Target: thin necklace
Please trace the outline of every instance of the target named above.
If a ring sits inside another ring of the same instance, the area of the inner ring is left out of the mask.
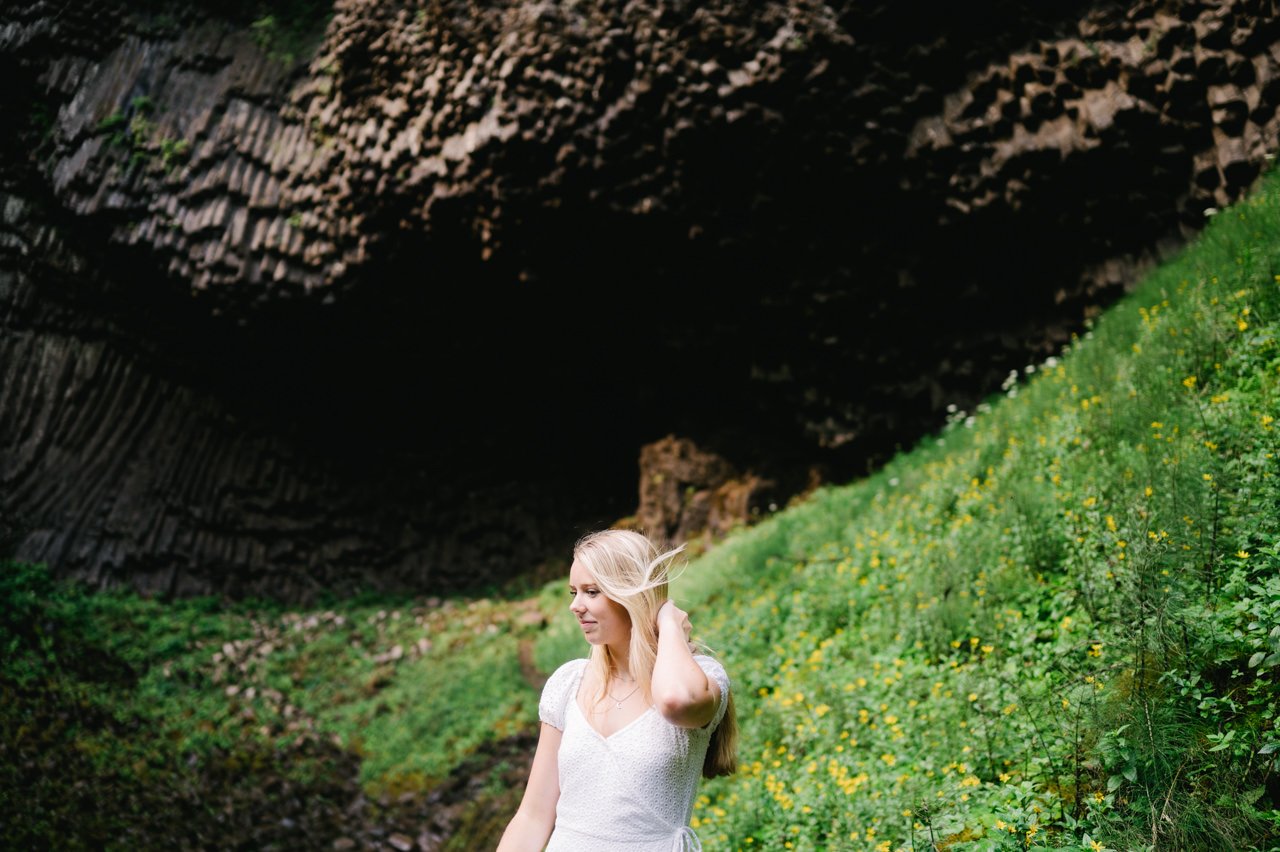
[[[623,703],[638,691],[639,687],[638,682],[635,688],[621,699],[614,697],[611,693],[607,691],[609,698],[615,702],[615,709],[622,709]]]

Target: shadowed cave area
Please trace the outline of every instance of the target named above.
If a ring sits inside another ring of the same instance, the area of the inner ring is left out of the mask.
[[[0,41],[4,112],[21,118],[1,157],[0,503],[5,551],[94,583],[176,595],[210,592],[304,600],[366,588],[440,592],[482,589],[555,571],[577,535],[636,514],[641,447],[673,434],[764,480],[744,521],[815,485],[864,475],[944,422],[948,405],[971,409],[1015,370],[1059,350],[1086,320],[1202,227],[1206,210],[1238,198],[1260,170],[1278,135],[1277,22],[1250,4],[987,4],[988,16],[950,10],[924,18],[893,4],[684,7],[680,4],[412,8],[351,0],[306,23],[310,47],[285,61],[243,4],[131,10],[106,2],[53,14],[40,3],[16,9]]]

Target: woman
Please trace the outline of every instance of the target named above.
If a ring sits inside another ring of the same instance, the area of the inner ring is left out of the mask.
[[[709,656],[693,653],[689,616],[668,599],[669,566],[682,547],[661,553],[643,534],[626,530],[607,530],[587,535],[576,544],[569,579],[570,607],[591,647],[590,657],[566,662],[549,677],[540,700],[541,733],[523,799],[497,847],[500,852],[545,849],[549,852],[665,852],[702,849],[697,836],[688,825],[699,776],[714,777],[735,771],[736,726],[729,680],[723,666]]]

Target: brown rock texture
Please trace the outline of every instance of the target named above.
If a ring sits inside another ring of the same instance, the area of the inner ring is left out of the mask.
[[[794,493],[816,463],[834,480],[860,473],[940,423],[946,403],[975,403],[1011,369],[1056,350],[1081,321],[1200,229],[1207,212],[1240,198],[1274,152],[1280,127],[1280,19],[1262,2],[1029,3],[994,0],[920,14],[904,4],[645,0],[494,4],[345,0],[290,20],[246,3],[11,2],[0,14],[0,107],[16,128],[0,142],[0,530],[7,551],[95,581],[167,592],[229,591],[297,596],[356,586],[451,589],[516,575],[635,506],[637,449],[671,432]]]
[[[753,473],[740,473],[724,458],[701,449],[691,440],[670,435],[641,448],[639,463],[639,505],[635,517],[635,527],[665,542],[680,543],[697,536],[705,536],[713,540],[722,537],[736,527],[749,524],[771,510],[771,502],[777,499],[776,484]]]

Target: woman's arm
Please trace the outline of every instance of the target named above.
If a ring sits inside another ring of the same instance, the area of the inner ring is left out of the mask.
[[[693,656],[689,642],[691,624],[687,614],[668,599],[660,609],[657,616],[658,634],[658,650],[651,683],[652,697],[662,715],[672,724],[686,728],[700,728],[711,722],[714,717],[719,697],[719,687],[712,679],[708,678]]]
[[[525,791],[517,811],[509,823],[497,848],[497,852],[540,852],[546,845],[554,827],[559,794],[558,777],[558,752],[563,732],[549,724],[543,723]]]

